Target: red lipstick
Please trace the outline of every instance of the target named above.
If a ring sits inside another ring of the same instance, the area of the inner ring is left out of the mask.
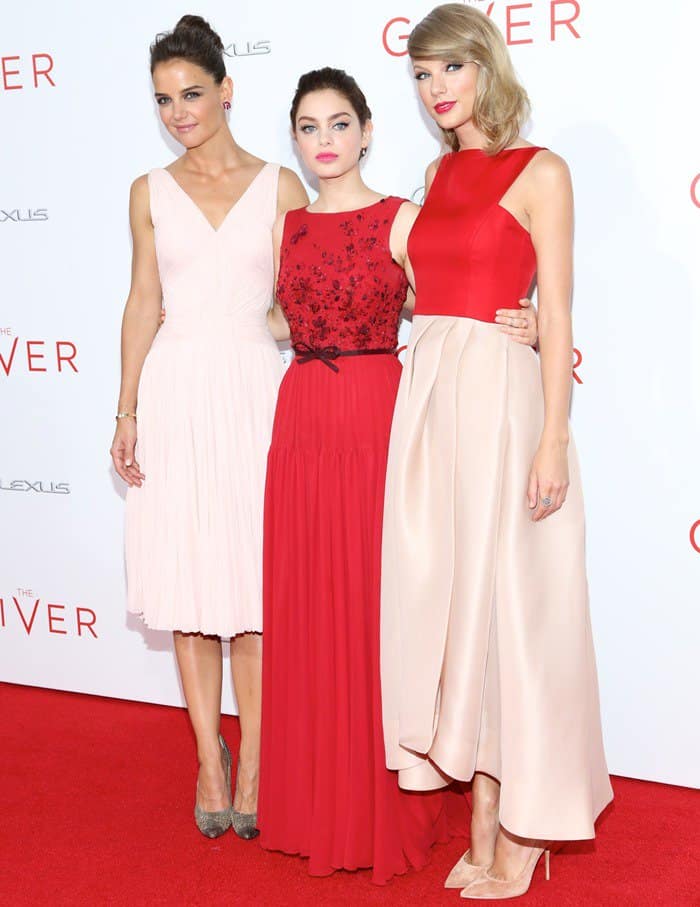
[[[320,162],[331,162],[337,159],[338,155],[334,153],[328,152],[323,153],[316,154],[316,159]]]
[[[451,101],[447,102],[441,102],[435,105],[434,106],[434,110],[439,114],[443,114],[449,112],[455,105],[457,101]]]

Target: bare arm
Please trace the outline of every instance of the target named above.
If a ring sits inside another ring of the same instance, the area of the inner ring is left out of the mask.
[[[275,299],[267,315],[268,327],[275,341],[284,341],[290,339],[290,330],[282,309],[276,297],[276,293],[279,270],[281,245],[284,230],[285,212],[278,217],[273,227],[272,236],[273,243]]]
[[[558,510],[564,502],[569,484],[568,465],[568,422],[571,386],[572,339],[571,304],[573,262],[573,194],[568,167],[562,159],[550,152],[542,152],[534,162],[527,203],[532,239],[537,258],[541,368],[545,406],[544,425],[539,447],[533,462],[528,491],[529,505],[534,509],[533,520],[539,520]],[[552,504],[546,508],[542,504],[542,498],[551,499]]]
[[[281,307],[277,301],[276,294],[277,281],[279,272],[280,254],[286,212],[307,206],[309,201],[306,191],[298,176],[288,168],[281,168],[279,180],[277,212],[278,216],[272,230],[274,266],[274,298],[273,303],[268,313],[268,327],[275,341],[284,341],[290,338],[289,327]]]
[[[131,187],[129,216],[133,242],[131,286],[125,307],[122,323],[121,350],[122,370],[118,412],[136,413],[138,385],[144,360],[159,326],[161,312],[162,294],[156,258],[153,226],[151,220],[147,178],[143,176],[136,180]],[[141,485],[143,478],[138,465],[134,460],[134,449],[136,441],[136,420],[130,417],[118,420],[111,453],[116,471],[130,485]]]

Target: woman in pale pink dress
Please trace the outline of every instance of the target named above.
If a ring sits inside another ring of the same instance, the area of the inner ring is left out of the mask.
[[[262,521],[266,457],[282,363],[266,324],[273,283],[271,228],[278,214],[309,202],[297,175],[245,152],[234,140],[225,117],[232,97],[232,81],[226,76],[221,39],[201,17],[184,16],[171,34],[160,35],[151,49],[151,71],[162,123],[186,150],[175,162],[137,179],[131,188],[130,217],[133,240],[132,282],[122,326],[122,378],[112,456],[117,473],[127,482],[126,547],[129,610],[140,614],[150,627],[174,632],[175,652],[197,746],[199,765],[195,810],[196,825],[207,837],[216,837],[232,826],[241,837],[255,837],[259,752],[262,608]],[[230,753],[219,733],[222,678],[221,638],[230,638],[232,675],[240,714],[241,740],[235,797],[231,798]],[[158,330],[162,305],[168,310],[164,326]]]

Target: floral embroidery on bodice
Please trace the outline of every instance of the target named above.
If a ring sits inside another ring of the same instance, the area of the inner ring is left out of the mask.
[[[293,346],[305,344],[313,348],[334,346],[342,350],[363,349],[390,349],[396,347],[400,317],[409,284],[402,269],[392,258],[389,244],[390,228],[404,199],[388,197],[368,207],[355,211],[335,213],[312,213],[303,208],[287,212],[281,250],[277,294],[290,327]]]

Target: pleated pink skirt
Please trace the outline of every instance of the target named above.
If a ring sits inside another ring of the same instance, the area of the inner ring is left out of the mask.
[[[262,631],[262,541],[265,471],[277,393],[283,370],[277,347],[264,326],[244,332],[242,326],[224,320],[199,334],[180,336],[173,325],[166,323],[154,341],[143,368],[139,388],[137,459],[146,478],[142,488],[131,487],[127,494],[126,523],[126,552],[129,610],[141,615],[150,628],[226,636]]]
[[[585,568],[583,499],[574,442],[569,448],[570,486],[564,508],[542,522],[532,523],[526,495],[529,472],[542,430],[544,409],[539,360],[533,349],[509,341],[494,324],[448,316],[415,316],[394,415],[388,464],[383,545],[381,665],[384,727],[388,766],[398,770],[404,788],[422,790],[440,787],[452,779],[469,780],[477,770],[501,780],[501,823],[514,835],[538,839],[582,839],[594,836],[594,820],[612,797],[603,748]]]

